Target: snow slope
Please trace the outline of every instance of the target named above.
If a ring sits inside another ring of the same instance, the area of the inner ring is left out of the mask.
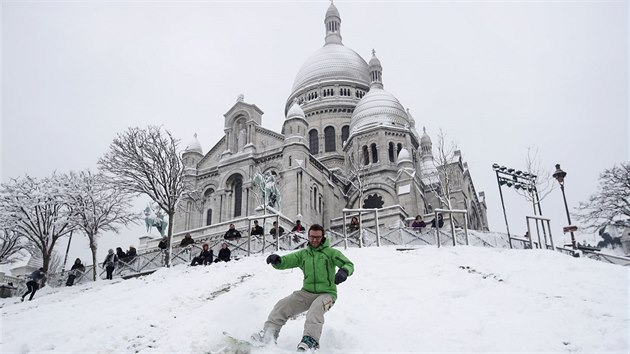
[[[398,251],[393,247],[350,249],[343,252],[355,263],[356,273],[339,287],[339,299],[326,317],[319,353],[522,352],[628,353],[629,346],[628,268],[582,258],[578,259],[550,251],[495,249],[462,246],[437,248],[428,246],[409,251]],[[1,353],[194,353],[217,352],[224,344],[223,330],[245,338],[262,327],[268,313],[277,300],[300,288],[302,276],[300,269],[279,271],[267,265],[263,256],[253,256],[239,261],[195,267],[180,266],[160,270],[149,276],[127,280],[102,281],[71,287],[42,289],[31,302],[18,303],[18,298],[2,299]],[[287,323],[280,335],[278,345],[259,352],[292,352],[301,337],[304,315]]]

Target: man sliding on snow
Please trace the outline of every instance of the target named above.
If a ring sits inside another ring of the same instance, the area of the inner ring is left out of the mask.
[[[283,256],[272,254],[268,256],[266,262],[279,270],[299,267],[303,271],[304,277],[302,289],[294,292],[277,303],[269,315],[262,331],[254,336],[256,340],[266,343],[277,339],[281,328],[287,321],[291,317],[307,311],[302,340],[298,345],[297,351],[313,350],[319,348],[319,342],[324,321],[324,313],[332,307],[337,297],[337,285],[345,281],[354,271],[354,264],[338,250],[330,247],[330,242],[324,236],[324,230],[322,226],[315,224],[308,229],[308,244],[306,248]],[[336,267],[340,268],[335,274]]]

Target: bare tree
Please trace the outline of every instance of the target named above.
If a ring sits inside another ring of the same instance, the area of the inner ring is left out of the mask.
[[[102,174],[93,174],[88,170],[77,173],[71,172],[65,176],[68,192],[68,199],[76,228],[87,236],[92,254],[93,274],[93,281],[97,276],[96,261],[97,245],[97,238],[104,232],[119,232],[119,227],[135,223],[140,219],[140,214],[127,211],[131,208],[131,195],[123,193],[117,188],[106,183],[105,178]]]
[[[605,170],[600,174],[598,191],[594,194],[590,196],[588,202],[579,202],[577,217],[589,230],[596,230],[619,221],[627,221],[630,217],[630,162],[624,162],[619,165]]]
[[[362,207],[361,203],[363,202],[365,192],[367,192],[373,180],[371,173],[372,165],[359,162],[355,158],[354,154],[351,154],[346,161],[346,170],[335,169],[332,174],[345,185],[342,191],[343,195],[352,206],[357,200],[359,203],[358,208]]]
[[[0,219],[12,226],[12,230],[17,234],[26,238],[31,243],[33,256],[41,256],[43,263],[43,268],[48,272],[52,256],[53,250],[58,239],[73,231],[74,227],[71,221],[70,211],[66,197],[66,188],[60,180],[59,175],[53,174],[53,176],[39,179],[27,176],[20,178],[12,179],[7,183],[2,184],[0,190]]]
[[[537,205],[540,209],[540,202],[555,189],[556,185],[554,184],[551,172],[543,168],[538,156],[538,150],[528,146],[528,150],[525,167],[525,174],[521,174],[522,178],[518,181],[526,181],[523,183],[515,183],[514,188],[517,194],[523,196],[532,204],[534,215],[542,215],[542,211],[536,208]]]
[[[427,174],[425,179],[429,181],[427,185],[428,188],[439,202],[441,207],[450,210],[454,210],[451,201],[452,192],[456,184],[462,182],[457,180],[458,173],[457,169],[458,157],[459,159],[457,144],[452,141],[447,141],[447,135],[441,128],[437,138],[437,148],[433,156],[433,164],[434,170]],[[449,220],[452,231],[454,229],[453,218],[449,216]],[[434,220],[437,228],[438,220]]]
[[[453,170],[453,163],[457,162],[456,152],[458,149],[456,144],[452,141],[448,142],[446,133],[441,128],[437,138],[437,148],[433,156],[434,170],[426,176],[430,182],[428,186],[430,190],[439,202],[441,207],[452,210],[451,194],[455,181],[455,175]]]
[[[145,129],[136,127],[119,134],[112,143],[109,150],[98,162],[100,169],[107,175],[111,182],[123,191],[130,193],[148,195],[168,216],[168,233],[169,249],[166,255],[166,265],[170,267],[171,261],[173,220],[181,198],[188,198],[192,200],[198,200],[186,181],[184,174],[184,165],[178,149],[179,140],[175,139],[171,133],[156,126],[150,126]]]
[[[20,260],[27,254],[25,247],[25,237],[9,228],[4,223],[0,232],[0,264],[10,264]]]

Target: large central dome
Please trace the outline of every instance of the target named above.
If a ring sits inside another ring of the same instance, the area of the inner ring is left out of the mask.
[[[355,105],[357,100],[362,97],[369,87],[368,65],[364,59],[353,50],[344,46],[342,42],[341,31],[341,19],[335,5],[331,3],[326,14],[324,21],[326,33],[324,46],[313,53],[302,65],[295,78],[292,89],[285,106],[285,114],[296,100],[300,104],[308,116],[309,112],[319,110],[325,107],[330,108],[331,104],[336,107],[343,106],[346,110]]]
[[[292,93],[294,93],[305,87],[321,82],[333,80],[337,81],[342,80],[346,80],[359,83],[368,86],[369,82],[368,65],[364,59],[356,52],[340,44],[327,44],[311,55],[311,56],[302,66],[297,75],[293,84]]]

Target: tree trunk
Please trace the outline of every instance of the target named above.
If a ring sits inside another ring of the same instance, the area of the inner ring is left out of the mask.
[[[172,256],[171,258],[172,252],[172,232],[173,224],[172,224],[174,217],[174,211],[169,211],[167,215],[168,215],[168,248],[165,257],[165,262],[166,266],[170,268],[172,264],[171,265]]]
[[[90,242],[90,246],[89,246],[92,253],[93,269],[92,274],[93,272],[93,281],[96,281],[97,273],[97,264],[98,266],[96,259],[97,246],[93,235],[88,235],[89,240]]]

